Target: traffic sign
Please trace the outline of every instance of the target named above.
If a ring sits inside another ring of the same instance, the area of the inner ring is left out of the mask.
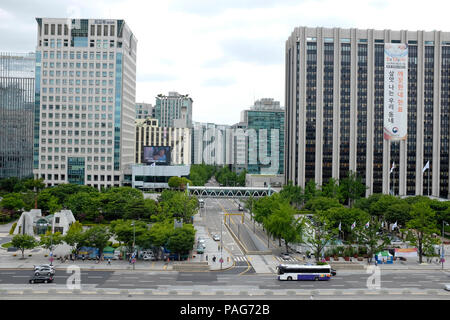
[[[222,263],[223,263],[223,258],[220,258],[219,262]]]

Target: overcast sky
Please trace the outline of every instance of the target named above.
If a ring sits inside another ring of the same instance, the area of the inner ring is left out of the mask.
[[[156,95],[176,91],[182,94],[189,94],[193,99],[193,121],[210,122],[221,124],[233,124],[239,121],[241,110],[248,109],[255,100],[266,97],[278,100],[284,107],[284,54],[285,42],[296,26],[388,29],[401,30],[450,31],[449,6],[446,1],[390,0],[149,0],[145,1],[137,0],[0,0],[0,51],[15,52],[35,51],[36,42],[36,17],[48,17],[99,18],[124,19],[138,39],[137,60],[137,82],[136,101],[154,104]]]

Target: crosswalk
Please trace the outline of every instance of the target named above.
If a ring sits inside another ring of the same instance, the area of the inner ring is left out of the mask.
[[[298,263],[301,261],[296,258],[294,257],[290,257],[289,259],[284,259],[278,256],[272,256],[274,261],[277,263]],[[233,259],[237,262],[250,262],[248,258],[245,256],[234,256]]]
[[[232,259],[234,259],[234,261],[239,262],[248,262],[248,258],[244,256],[236,256]]]

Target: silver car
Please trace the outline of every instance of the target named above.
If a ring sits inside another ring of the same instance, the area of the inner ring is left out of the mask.
[[[216,241],[220,241],[220,236],[218,234],[214,234],[213,237],[214,240]]]
[[[44,267],[36,269],[35,268],[34,275],[36,276],[45,275],[50,276],[55,274],[55,272],[54,268],[49,268]]]

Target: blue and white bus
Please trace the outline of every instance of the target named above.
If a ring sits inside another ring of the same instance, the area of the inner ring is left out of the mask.
[[[278,280],[328,280],[332,277],[330,265],[303,265],[293,264],[283,265],[284,264],[277,266]]]

